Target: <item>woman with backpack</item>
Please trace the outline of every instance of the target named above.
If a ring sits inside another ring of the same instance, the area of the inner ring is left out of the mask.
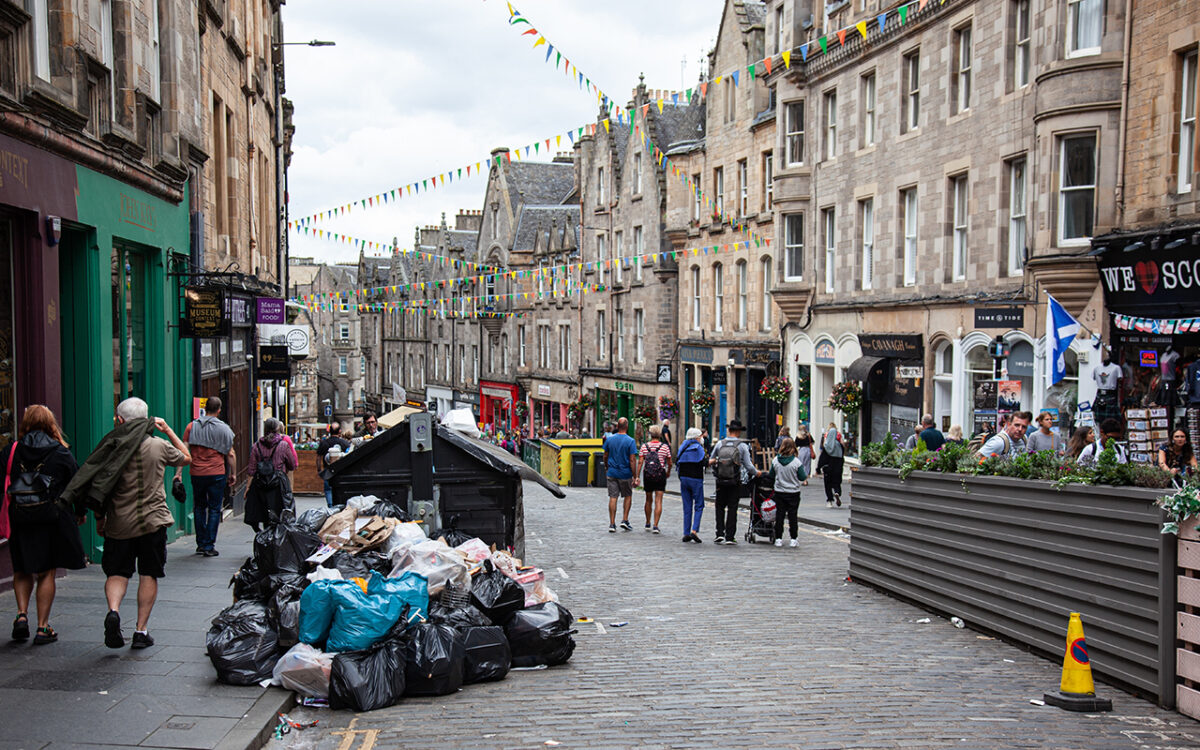
[[[701,518],[704,508],[704,470],[708,459],[702,440],[702,431],[698,428],[688,428],[684,440],[680,445],[676,460],[679,475],[683,508],[683,543],[703,543],[699,534]]]
[[[13,569],[13,586],[18,612],[13,624],[12,637],[13,641],[24,641],[30,637],[28,609],[36,584],[37,624],[34,646],[57,641],[57,634],[49,625],[48,621],[56,590],[55,575],[58,568],[77,570],[85,568],[85,559],[78,527],[82,520],[82,508],[65,508],[59,502],[59,497],[78,468],[51,410],[44,405],[31,405],[25,409],[19,428],[19,439],[7,450],[3,500],[6,518],[11,527],[7,534]]]
[[[844,467],[844,445],[835,423],[831,422],[822,437],[821,446],[821,454],[818,462],[817,473],[822,474],[827,502],[827,507],[841,506],[842,478]]]
[[[662,426],[654,425],[649,430],[650,439],[640,448],[640,462],[642,467],[643,485],[646,495],[645,510],[646,522],[645,529],[655,534],[661,533],[658,527],[662,512],[662,501],[667,479],[670,474],[672,463],[671,450],[669,445],[662,441]],[[653,510],[653,524],[650,522]]]
[[[253,445],[247,470],[252,477],[246,495],[244,522],[258,532],[264,524],[278,523],[288,515],[294,516],[294,508],[288,472],[294,471],[297,465],[295,453],[279,433],[282,426],[279,420],[270,417],[264,423],[264,435]]]

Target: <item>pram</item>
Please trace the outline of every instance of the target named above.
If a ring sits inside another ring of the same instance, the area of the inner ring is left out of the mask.
[[[755,543],[757,537],[766,537],[769,543],[773,544],[776,538],[774,517],[769,521],[765,520],[762,513],[763,503],[769,500],[774,504],[774,483],[768,474],[764,474],[752,483],[752,488],[750,498],[750,520],[744,537],[748,543]]]

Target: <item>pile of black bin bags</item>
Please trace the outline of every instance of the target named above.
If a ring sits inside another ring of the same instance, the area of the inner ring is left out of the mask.
[[[327,698],[331,707],[367,711],[395,705],[405,696],[438,696],[455,692],[464,684],[504,679],[512,667],[554,666],[567,662],[575,647],[572,614],[555,601],[541,601],[489,559],[463,560],[470,574],[460,579],[469,584],[469,598],[463,586],[443,585],[430,597],[426,576],[393,564],[420,557],[400,544],[354,554],[339,550],[319,565],[305,561],[323,546],[319,532],[331,510],[307,511],[295,521],[272,525],[255,536],[254,554],[231,579],[235,603],[214,618],[205,642],[220,682],[239,686],[271,682],[312,698]],[[395,505],[381,503],[358,516],[377,514],[408,521]],[[473,538],[465,547],[479,550],[483,543]],[[424,550],[434,543],[422,538],[418,545]]]

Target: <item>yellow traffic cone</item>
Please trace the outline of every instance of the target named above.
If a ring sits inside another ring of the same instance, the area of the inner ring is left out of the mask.
[[[1068,710],[1082,712],[1112,711],[1112,703],[1110,699],[1096,697],[1086,642],[1079,613],[1072,612],[1069,619],[1060,690],[1043,694],[1046,703]]]

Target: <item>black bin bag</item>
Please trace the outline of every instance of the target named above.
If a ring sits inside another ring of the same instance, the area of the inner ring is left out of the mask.
[[[472,605],[468,604],[460,608],[447,607],[439,603],[431,602],[428,619],[432,622],[438,624],[446,624],[460,631],[473,627],[488,626],[492,624],[489,618]]]
[[[247,599],[263,601],[270,595],[269,584],[266,573],[261,570],[258,562],[248,557],[246,561],[230,580],[230,585],[233,589],[233,596],[235,601]]]
[[[471,603],[495,625],[503,625],[513,613],[524,607],[525,593],[520,585],[495,567],[490,560],[485,560],[482,569],[472,577],[471,588]]]
[[[348,708],[358,712],[375,710],[395,705],[401,701],[405,693],[405,645],[402,640],[388,639],[367,650],[341,653],[334,657],[331,670],[329,700],[330,707],[335,709]]]
[[[220,682],[233,685],[253,685],[270,678],[280,654],[278,646],[278,636],[267,606],[260,602],[243,600],[220,612],[214,619],[206,637],[207,653],[217,673],[217,677]]]
[[[464,684],[499,680],[504,678],[510,670],[512,661],[510,648],[502,627],[494,626],[472,627],[462,630],[465,649]]]
[[[317,507],[304,512],[295,521],[296,526],[312,533],[318,533],[327,521],[330,514],[330,509],[325,507]]]
[[[279,523],[270,526],[257,533],[254,540],[254,557],[263,573],[268,575],[278,573],[306,573],[311,567],[305,560],[320,548],[321,541],[317,534],[300,527],[283,523]]]
[[[465,658],[464,642],[461,633],[449,626],[426,623],[415,626],[408,631],[408,643],[405,653],[406,695],[438,696],[453,693],[462,687]]]
[[[505,625],[505,632],[511,649],[513,667],[553,666],[567,662],[575,649],[575,642],[572,636],[576,631],[571,628],[574,620],[571,614],[566,608],[555,602],[546,602],[519,611],[513,614]]]
[[[267,603],[270,614],[277,627],[280,649],[286,650],[299,643],[299,623],[300,597],[310,582],[305,576],[299,574],[281,573],[268,578],[271,587],[274,591]]]

